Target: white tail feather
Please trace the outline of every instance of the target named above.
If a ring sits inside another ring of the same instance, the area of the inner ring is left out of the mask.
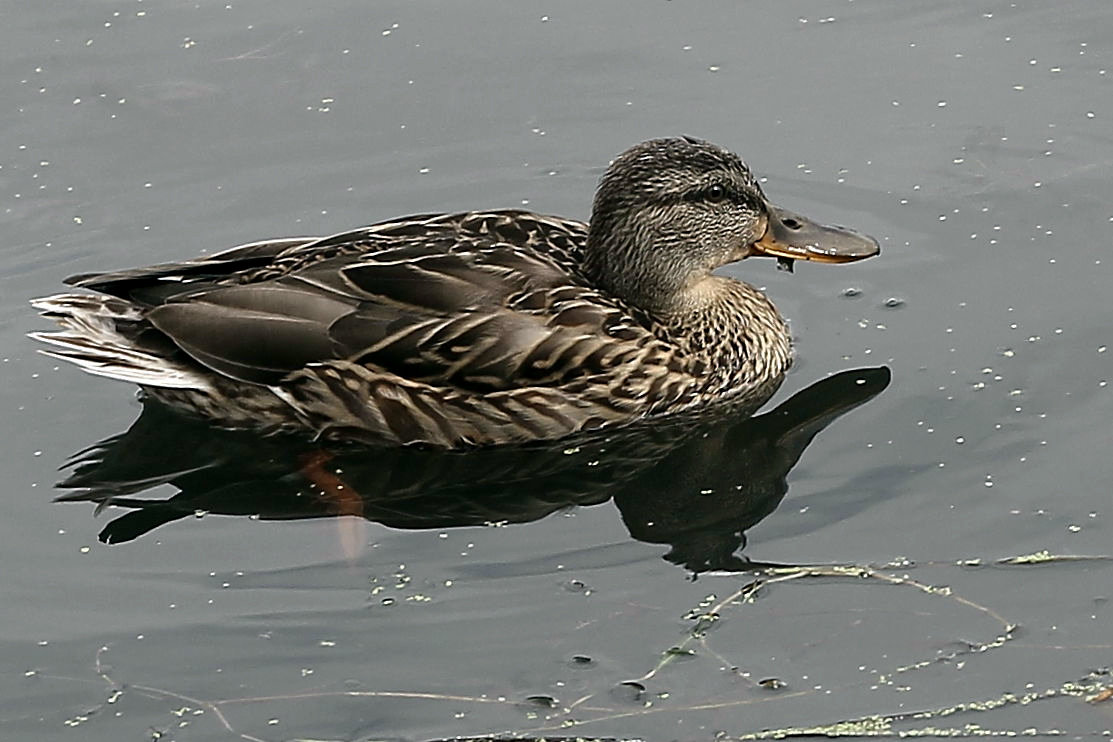
[[[29,337],[52,346],[57,349],[39,351],[46,355],[72,363],[91,374],[153,387],[211,390],[211,386],[203,376],[192,368],[140,348],[117,329],[117,322],[134,322],[142,319],[140,309],[129,302],[112,297],[75,294],[63,294],[33,300],[31,305],[65,329],[60,332],[32,332]]]

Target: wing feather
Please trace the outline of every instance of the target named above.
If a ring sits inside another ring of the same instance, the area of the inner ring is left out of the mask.
[[[145,319],[199,363],[233,379],[272,386],[310,365],[356,362],[377,374],[464,393],[486,393],[530,387],[555,387],[611,370],[625,361],[652,358],[653,334],[622,307],[586,284],[576,270],[586,225],[514,211],[445,215],[422,215],[323,238],[292,238],[253,243],[195,260],[121,272],[75,276],[70,283],[136,301],[145,312]],[[630,395],[645,380],[622,381]],[[529,416],[552,415],[541,404]]]

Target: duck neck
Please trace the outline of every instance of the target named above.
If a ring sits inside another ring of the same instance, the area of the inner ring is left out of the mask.
[[[791,362],[790,336],[784,320],[762,292],[743,282],[704,271],[693,272],[692,266],[674,266],[645,259],[646,255],[684,254],[676,251],[654,250],[655,234],[642,232],[643,219],[615,223],[616,216],[604,211],[606,221],[591,223],[582,266],[586,281],[621,300],[642,315],[660,337],[693,358],[706,360],[706,391],[728,396],[753,390],[758,385],[778,383]]]
[[[670,341],[682,347],[693,356],[707,359],[707,390],[721,396],[750,393],[756,387],[768,384],[778,384],[790,365],[792,357],[790,335],[786,323],[772,303],[761,291],[746,283],[726,277],[711,275],[686,292],[688,310],[658,318]]]
[[[629,229],[637,230],[637,225],[601,224],[593,220],[589,229],[583,263],[583,272],[589,283],[602,289],[613,296],[656,317],[666,317],[685,312],[683,297],[686,288],[682,270],[669,270],[670,266],[654,264],[643,257],[648,254],[653,254],[653,250],[639,246],[639,240],[653,241],[653,236],[648,234],[629,234]],[[616,234],[627,235],[623,238],[615,238]]]

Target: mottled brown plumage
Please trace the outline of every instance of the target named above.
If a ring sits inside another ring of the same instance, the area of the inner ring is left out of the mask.
[[[719,403],[760,404],[775,390],[790,362],[789,338],[783,321],[766,297],[748,284],[711,274],[716,267],[756,254],[840,262],[876,254],[876,242],[847,230],[819,227],[769,205],[755,179],[736,155],[704,141],[683,138],[645,141],[618,157],[604,176],[595,199],[591,224],[514,210],[406,217],[325,238],[289,238],[254,243],[192,261],[70,278],[67,282],[99,294],[68,294],[36,300],[35,305],[65,329],[35,336],[57,348],[53,353],[93,373],[139,383],[149,395],[225,426],[303,432],[330,439],[453,447],[549,439],[651,415]]]

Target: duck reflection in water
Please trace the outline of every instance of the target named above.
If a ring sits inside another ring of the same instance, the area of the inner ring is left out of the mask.
[[[131,429],[76,453],[67,465],[73,472],[57,487],[72,491],[57,498],[63,501],[88,501],[131,510],[108,523],[99,536],[105,543],[125,543],[173,521],[194,516],[198,511],[281,520],[355,515],[396,529],[430,529],[532,522],[564,508],[614,500],[632,537],[640,541],[671,546],[665,558],[694,572],[743,570],[752,565],[740,552],[745,545],[745,531],[772,513],[787,493],[787,475],[816,435],[841,415],[877,396],[889,384],[890,370],[882,367],[848,370],[816,382],[767,413],[751,417],[737,410],[713,415],[664,417],[572,440],[466,451],[332,448],[235,431],[217,431],[205,423],[180,416],[149,400]],[[138,493],[165,484],[179,491],[168,499],[145,499]]]

